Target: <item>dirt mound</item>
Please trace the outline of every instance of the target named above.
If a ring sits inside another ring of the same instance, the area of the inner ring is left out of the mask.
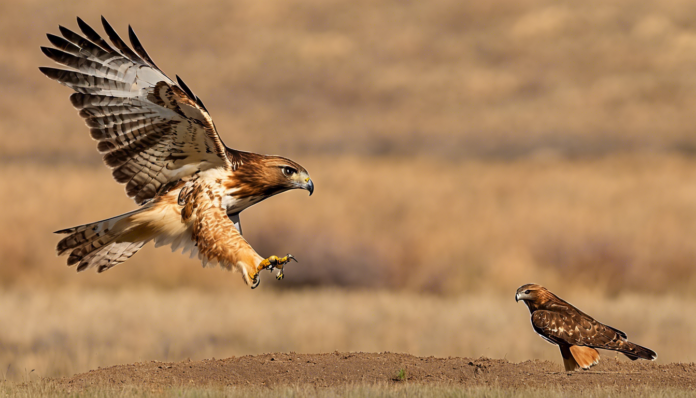
[[[481,386],[512,387],[569,387],[580,389],[601,386],[631,387],[639,385],[682,388],[696,386],[696,363],[659,365],[644,361],[632,363],[606,358],[590,371],[564,372],[561,364],[545,361],[528,361],[517,364],[504,360],[488,359],[418,357],[406,354],[382,353],[336,353],[329,354],[306,354],[284,353],[237,357],[219,360],[187,361],[173,363],[155,362],[139,363],[102,368],[56,381],[61,387],[72,390],[79,390],[89,387],[116,387],[131,385],[157,389],[174,386],[262,386],[311,384],[320,388],[350,384],[401,383],[406,382],[426,384],[454,384],[468,387]]]

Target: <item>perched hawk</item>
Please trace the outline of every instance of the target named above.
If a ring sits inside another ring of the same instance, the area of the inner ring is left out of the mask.
[[[639,358],[653,360],[657,359],[657,354],[651,350],[628,341],[625,333],[609,326],[602,324],[569,303],[561,299],[543,287],[535,284],[528,284],[520,287],[516,293],[516,301],[523,300],[530,310],[532,326],[539,335],[549,342],[559,346],[566,371],[572,371],[580,368],[588,369],[599,362],[599,353],[596,348],[619,351],[633,361]]]
[[[246,283],[254,288],[258,285],[260,270],[279,268],[277,279],[282,279],[284,266],[293,256],[263,258],[243,239],[239,216],[243,210],[272,196],[293,189],[305,189],[312,195],[314,186],[307,171],[294,161],[278,156],[263,155],[235,150],[224,145],[208,112],[202,102],[179,77],[174,82],[158,68],[129,26],[130,48],[102,16],[102,23],[111,45],[81,19],[77,19],[82,35],[60,26],[61,37],[48,33],[48,39],[54,47],[42,47],[43,54],[67,68],[60,69],[45,67],[39,68],[46,76],[74,90],[70,100],[88,126],[106,165],[111,168],[114,179],[125,186],[126,192],[140,207],[134,211],[105,220],[58,231],[68,235],[57,244],[58,255],[69,254],[67,265],[77,264],[78,272],[93,267],[102,272],[130,258],[147,242],[154,241],[156,246],[171,245],[173,252],[180,248],[200,258],[204,265],[216,263],[227,269],[240,271]]]

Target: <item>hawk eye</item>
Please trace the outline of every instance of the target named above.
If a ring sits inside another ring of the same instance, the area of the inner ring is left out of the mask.
[[[287,166],[283,167],[282,168],[282,172],[285,176],[289,177],[297,173],[297,170],[291,167]]]
[[[527,290],[523,293],[528,294],[530,293],[530,290]]]

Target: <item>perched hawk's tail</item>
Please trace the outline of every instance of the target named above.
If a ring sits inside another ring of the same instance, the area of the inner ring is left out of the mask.
[[[139,213],[148,210],[148,205],[137,210],[104,220],[57,231],[56,234],[69,234],[58,243],[56,248],[58,256],[70,253],[67,261],[68,267],[78,263],[77,272],[94,267],[101,273],[133,256],[145,243],[151,239],[150,234],[143,232],[145,225],[137,221]]]
[[[576,370],[581,368],[588,369],[597,364],[600,358],[599,352],[595,348],[590,347],[571,345],[572,346],[559,345],[563,359],[565,370],[570,371]]]

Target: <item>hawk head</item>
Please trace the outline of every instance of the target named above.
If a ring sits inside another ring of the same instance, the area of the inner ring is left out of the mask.
[[[517,289],[515,298],[517,303],[519,300],[525,301],[536,301],[543,292],[549,292],[546,288],[536,284],[525,284]]]
[[[268,192],[271,195],[294,189],[303,189],[308,191],[311,197],[314,190],[314,185],[306,169],[297,163],[289,159],[278,156],[266,156],[263,161],[265,181]]]
[[[305,189],[311,195],[314,190],[314,185],[306,169],[292,160],[279,156],[244,153],[239,166],[225,183],[227,189],[230,189],[236,198],[254,198],[255,202],[292,189]]]
[[[555,295],[542,286],[535,284],[525,284],[517,289],[515,300],[517,301],[523,301],[531,311],[541,308],[550,301],[556,299]]]

